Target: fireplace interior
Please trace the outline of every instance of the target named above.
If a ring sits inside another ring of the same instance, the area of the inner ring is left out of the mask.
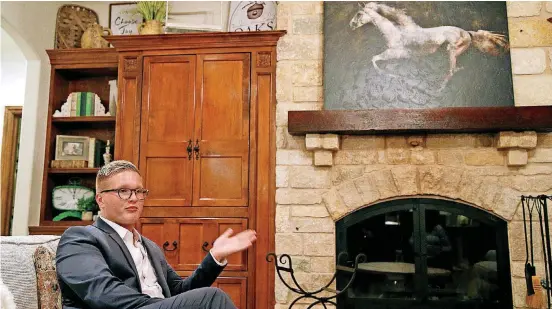
[[[438,199],[415,198],[389,201],[361,209],[336,222],[336,253],[348,252],[347,266],[353,267],[355,257],[359,254],[364,254],[367,260],[359,265],[354,281],[345,294],[337,299],[338,308],[374,309],[425,308],[512,308],[512,294],[506,221],[485,211],[460,203]],[[338,270],[337,289],[342,290],[352,276],[352,272]]]

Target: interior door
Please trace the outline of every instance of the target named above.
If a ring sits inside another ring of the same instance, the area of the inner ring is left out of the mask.
[[[144,186],[151,191],[145,202],[145,206],[190,206],[192,197],[192,173],[193,163],[191,154],[192,148],[193,122],[195,87],[196,57],[192,55],[181,55],[177,56],[160,56],[144,57],[144,63],[142,105],[142,112],[139,168],[144,180]]]
[[[198,55],[197,76],[197,93],[195,110],[194,165],[193,206],[247,206],[248,200],[249,127],[250,77],[250,53],[229,54]]]

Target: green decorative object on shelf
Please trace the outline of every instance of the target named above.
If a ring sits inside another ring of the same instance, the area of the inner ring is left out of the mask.
[[[76,210],[74,211],[66,211],[61,213],[52,219],[52,221],[60,221],[67,218],[75,218],[80,220],[82,216],[82,212],[80,211],[76,211]]]
[[[77,205],[78,209],[84,212],[87,211],[93,212],[97,211],[98,207],[98,206],[95,200],[95,196],[90,196],[92,197],[84,197],[78,200]]]

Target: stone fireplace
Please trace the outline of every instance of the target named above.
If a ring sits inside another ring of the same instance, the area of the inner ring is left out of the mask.
[[[440,210],[442,220],[451,220],[450,228],[461,229],[460,222],[485,222],[494,220],[499,223],[491,229],[491,225],[479,224],[496,235],[495,243],[500,243],[501,226],[505,228],[506,254],[497,256],[506,259],[508,279],[503,279],[506,298],[516,308],[525,308],[525,281],[524,276],[525,244],[520,206],[520,195],[552,194],[552,134],[531,131],[469,134],[379,135],[350,135],[318,134],[298,136],[289,135],[287,113],[292,110],[323,110],[322,39],[322,3],[310,2],[281,2],[278,6],[278,28],[289,31],[278,43],[276,142],[276,254],[291,254],[297,279],[306,289],[315,290],[326,284],[335,273],[336,255],[348,240],[339,241],[345,228],[340,223],[361,214],[375,219],[369,211],[379,210],[385,224],[387,209],[389,220],[404,217],[407,221],[420,224],[420,216],[414,217],[409,210],[422,201],[436,212],[435,205],[444,205],[452,208]],[[552,90],[552,48],[533,48],[531,38],[515,36],[528,33],[511,33],[516,105],[551,104]],[[552,7],[522,3],[508,6],[509,19],[515,27],[525,27],[525,20],[531,14],[552,17]],[[276,309],[288,308],[289,304],[297,295],[289,291],[276,277]],[[483,262],[488,251],[501,250],[482,243],[476,253]],[[392,254],[385,257],[394,262],[406,259],[406,253],[394,248]],[[536,55],[544,49],[543,69],[535,69]],[[552,39],[544,43],[540,38],[535,46],[552,46]],[[537,267],[542,267],[542,254],[536,252]],[[295,308],[303,308],[300,303]]]

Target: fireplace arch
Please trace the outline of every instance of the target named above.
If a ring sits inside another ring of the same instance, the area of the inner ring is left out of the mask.
[[[359,267],[360,271],[351,287],[344,296],[338,299],[338,308],[374,308],[378,309],[427,308],[494,308],[499,309],[512,308],[512,296],[508,242],[507,221],[489,212],[464,203],[437,198],[420,197],[398,199],[380,202],[354,211],[336,221],[336,253],[347,252],[352,263],[357,254],[364,253],[368,260]],[[351,276],[345,271],[340,271],[337,280],[337,288],[339,291]]]

